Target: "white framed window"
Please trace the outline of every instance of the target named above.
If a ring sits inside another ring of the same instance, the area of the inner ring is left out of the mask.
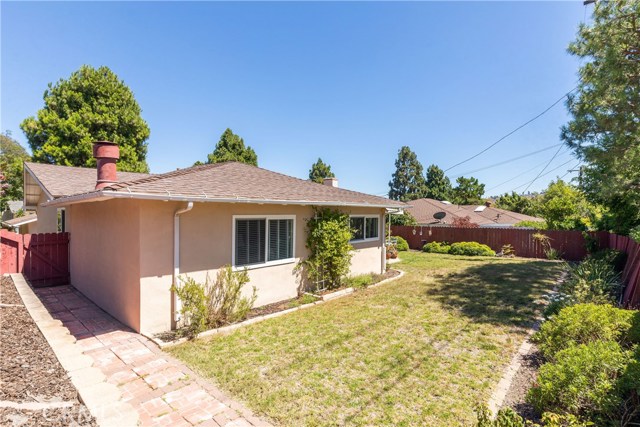
[[[295,215],[234,215],[232,227],[232,266],[242,268],[255,268],[294,262],[295,256]]]
[[[380,240],[380,215],[350,215],[350,227],[353,233],[351,242],[359,242]]]

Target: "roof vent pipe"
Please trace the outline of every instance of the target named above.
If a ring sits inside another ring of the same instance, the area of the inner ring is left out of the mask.
[[[323,179],[323,184],[327,186],[336,187],[337,189],[338,185],[338,179],[334,177],[328,177]]]
[[[100,190],[112,184],[117,183],[117,173],[116,162],[119,158],[119,148],[117,144],[109,141],[96,141],[93,146],[93,155],[97,162],[97,180],[95,190]]]

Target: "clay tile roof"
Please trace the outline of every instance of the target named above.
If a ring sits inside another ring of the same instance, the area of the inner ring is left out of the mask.
[[[320,203],[331,203],[364,206],[395,207],[407,207],[405,203],[357,192],[316,183],[306,180],[296,178],[257,167],[236,162],[228,162],[215,164],[196,166],[163,174],[154,175],[131,181],[118,183],[104,189],[117,192],[138,193],[208,199],[234,199],[246,201],[279,201],[309,204]]]
[[[90,168],[72,167],[28,162],[24,164],[31,170],[38,180],[53,197],[57,198],[76,194],[92,192],[95,188],[97,173],[95,168]],[[118,172],[117,176],[119,181],[130,181],[150,176],[150,174],[126,172]]]

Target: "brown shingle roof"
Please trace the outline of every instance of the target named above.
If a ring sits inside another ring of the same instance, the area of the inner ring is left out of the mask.
[[[2,220],[2,225],[11,228],[19,226],[28,223],[37,221],[37,217],[35,213],[27,213],[25,216],[17,217],[3,221]]]
[[[470,217],[471,222],[475,223],[481,226],[497,226],[501,225],[506,226],[514,224],[524,220],[537,221],[543,221],[543,219],[491,207],[486,207],[481,211],[476,212],[477,205],[463,205],[447,204],[437,200],[427,198],[410,201],[411,207],[406,209],[410,213],[411,213],[419,224],[451,224],[455,218],[459,218]],[[448,215],[441,222],[437,220],[432,216],[437,212],[444,212]]]
[[[406,204],[385,198],[320,184],[237,162],[228,162],[215,164],[196,166],[162,174],[151,175],[127,181],[122,180],[123,175],[119,173],[120,182],[104,189],[104,194],[122,193],[135,198],[136,195],[149,195],[161,197],[216,201],[275,202],[287,202],[299,204],[327,204],[361,206],[392,207],[404,208]],[[85,193],[87,197],[101,194],[91,190]],[[92,176],[92,186],[96,176]]]
[[[25,164],[33,173],[49,193],[55,198],[93,191],[95,187],[97,176],[96,168],[87,168],[63,166],[39,163],[25,162]],[[129,181],[149,177],[150,174],[126,172],[117,172],[118,181]]]

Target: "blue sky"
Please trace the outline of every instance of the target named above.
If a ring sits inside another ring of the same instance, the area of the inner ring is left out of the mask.
[[[67,77],[83,64],[109,66],[133,90],[151,130],[148,160],[152,172],[164,172],[205,159],[226,127],[230,127],[257,151],[261,167],[304,178],[318,156],[330,164],[340,181],[340,186],[373,194],[386,193],[399,147],[409,145],[425,167],[434,163],[445,169],[477,152],[546,108],[576,85],[578,61],[565,52],[586,12],[580,2],[271,3],[67,2],[2,2],[1,7],[1,131],[10,130],[15,138],[27,145],[18,124],[43,106],[42,95],[48,83]],[[562,103],[542,117],[474,160],[448,171],[450,178],[560,143],[560,127],[569,119]],[[553,148],[523,159],[472,174],[488,186],[487,196],[526,187],[558,148]],[[578,162],[562,151],[547,169],[560,168],[533,184],[529,190],[539,190]],[[494,187],[520,174],[518,178],[498,188]]]

